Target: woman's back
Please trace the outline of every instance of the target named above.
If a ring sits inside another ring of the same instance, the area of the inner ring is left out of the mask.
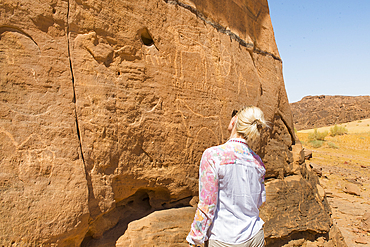
[[[243,139],[233,139],[222,145],[210,148],[209,152],[218,154],[213,156],[216,171],[217,169],[219,189],[217,209],[213,223],[210,228],[210,239],[214,239],[222,241],[226,243],[243,243],[255,235],[261,228],[264,222],[259,217],[259,212],[258,207],[262,205],[264,188],[263,183],[263,177],[265,173],[265,169],[260,159],[247,145]]]
[[[204,152],[200,162],[199,175],[199,201],[193,223],[192,223],[190,232],[186,239],[190,246],[196,246],[205,242],[209,239],[208,243],[211,247],[218,246],[239,246],[240,243],[244,246],[264,246],[264,235],[262,227],[264,223],[259,217],[259,208],[266,199],[266,194],[264,184],[264,176],[266,171],[261,158],[248,147],[247,142],[256,140],[260,135],[260,131],[267,126],[263,113],[258,107],[250,106],[238,111],[234,110],[228,128],[230,135],[229,141],[222,145],[209,148]]]

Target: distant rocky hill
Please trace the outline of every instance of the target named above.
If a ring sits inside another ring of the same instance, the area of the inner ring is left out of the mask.
[[[370,96],[328,96],[323,95],[319,96],[308,96],[297,102],[290,104],[293,115],[294,125],[297,130],[301,130],[315,128],[348,122],[363,119],[370,118]]]

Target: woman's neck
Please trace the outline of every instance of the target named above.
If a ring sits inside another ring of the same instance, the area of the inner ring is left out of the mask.
[[[229,139],[237,138],[241,138],[244,139],[244,136],[236,131],[234,127],[230,135]]]

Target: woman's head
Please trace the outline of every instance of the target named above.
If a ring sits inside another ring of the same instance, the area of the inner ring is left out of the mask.
[[[234,109],[233,114],[233,119],[232,121],[235,128],[236,132],[242,135],[246,140],[251,141],[252,141],[259,137],[261,131],[264,127],[268,127],[262,111],[260,108],[253,106],[248,106],[237,112]]]

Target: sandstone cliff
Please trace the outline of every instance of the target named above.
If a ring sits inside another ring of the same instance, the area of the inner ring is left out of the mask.
[[[124,236],[134,229],[140,229],[140,218],[144,229],[154,211],[189,206],[197,194],[198,163],[205,148],[225,142],[228,136],[226,128],[232,111],[244,105],[255,105],[261,107],[272,128],[264,132],[260,142],[253,145],[267,166],[267,204],[260,214],[266,222],[265,236],[269,246],[281,246],[291,241],[314,240],[319,237],[334,239],[329,233],[331,227],[330,210],[326,198],[318,195],[317,178],[304,164],[302,149],[294,134],[292,117],[282,77],[282,63],[277,50],[266,0],[253,1],[143,0],[132,1],[116,0],[0,0],[0,112],[1,116],[0,127],[0,194],[0,241],[2,245],[85,246],[114,246],[119,236],[131,246],[138,242],[145,246],[180,246],[186,233],[178,235],[175,243],[149,243],[150,235]],[[162,214],[155,212],[162,219],[177,219],[167,215],[174,211]],[[172,227],[168,234],[183,232]],[[151,233],[157,236],[156,229],[164,229],[162,224]],[[188,208],[183,208],[183,215],[188,215]],[[190,224],[192,217],[188,217],[185,225]]]
[[[290,103],[294,120],[294,125],[297,130],[309,129],[322,127],[364,119],[370,118],[370,96],[332,96],[323,95],[319,96],[306,96],[299,101],[291,104]]]

